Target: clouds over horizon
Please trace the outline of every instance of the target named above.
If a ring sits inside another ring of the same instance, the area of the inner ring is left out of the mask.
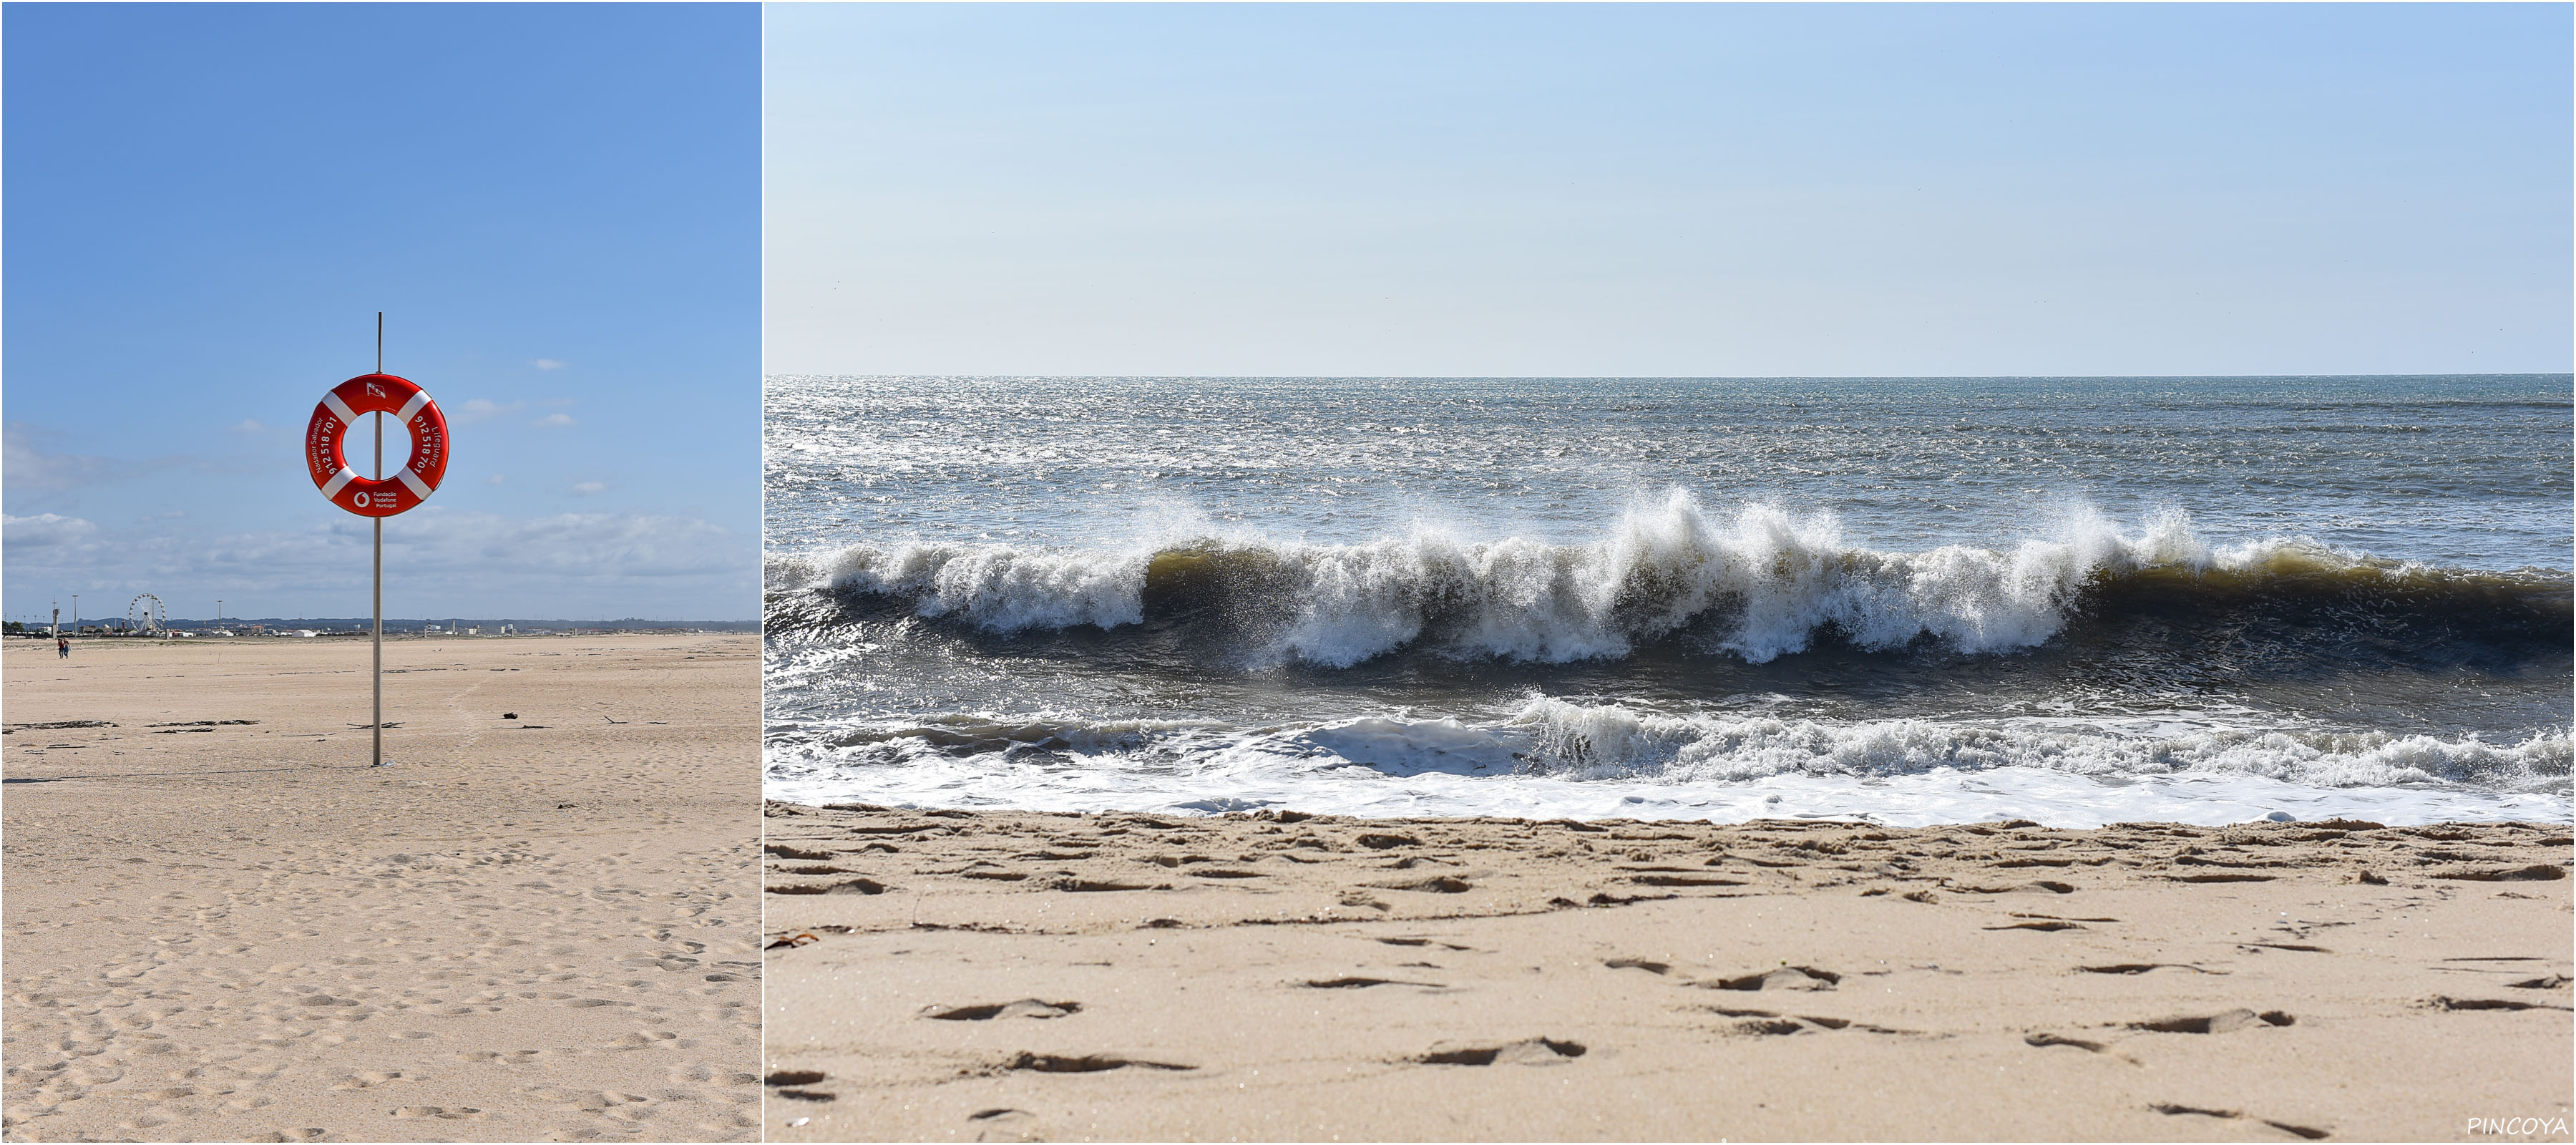
[[[58,549],[80,544],[97,533],[98,526],[84,519],[49,513],[20,517],[0,513],[0,529],[5,531],[5,546],[23,560],[28,550]]]
[[[318,500],[290,445],[282,449],[275,430],[226,426],[245,453],[120,458],[57,451],[68,434],[21,421],[6,427],[5,535],[8,615],[20,618],[69,593],[156,593],[185,615],[210,614],[215,597],[263,615],[356,615],[365,612],[369,585],[371,526]],[[625,475],[584,467],[512,491],[501,473],[453,474],[437,501],[387,520],[388,608],[394,614],[548,615],[572,618],[748,619],[758,614],[758,529],[715,525],[699,500],[636,503],[638,491]],[[478,398],[459,407],[470,416],[575,404],[559,398],[505,405]],[[167,440],[144,435],[94,439],[107,446]],[[512,455],[502,440],[484,445],[506,463]]]
[[[243,455],[230,456],[175,453],[143,458],[123,458],[50,451],[39,442],[65,436],[21,421],[13,421],[0,428],[0,471],[6,471],[6,493],[14,498],[30,492],[63,493],[133,481],[180,469],[202,475],[235,475],[277,468],[278,464]],[[266,427],[252,420],[229,428],[248,434],[265,432]]]
[[[59,490],[94,481],[111,472],[108,458],[93,456],[48,452],[39,445],[37,439],[46,435],[23,422],[11,421],[0,427],[0,472],[5,472],[10,489]]]
[[[756,539],[699,518],[631,512],[560,513],[528,517],[445,510],[433,505],[386,520],[387,614],[553,615],[579,619],[610,611],[659,619],[744,619],[757,615]],[[12,584],[46,594],[155,592],[182,615],[210,614],[217,596],[234,615],[364,615],[370,589],[372,526],[354,515],[324,520],[305,528],[253,530],[194,536],[140,529],[112,529],[79,517],[44,513],[2,516]]]

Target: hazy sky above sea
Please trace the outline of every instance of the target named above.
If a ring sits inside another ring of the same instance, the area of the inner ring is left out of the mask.
[[[387,311],[385,369],[423,384],[450,417],[454,459],[435,497],[387,523],[389,616],[748,619],[758,611],[758,9],[743,5],[68,5],[10,5],[5,9],[6,614],[24,621],[79,592],[83,617],[124,616],[135,592],[154,592],[174,617],[241,616],[364,616],[369,609],[369,525],[321,498],[300,462],[301,433],[325,389],[374,366],[375,312]]]
[[[774,373],[1731,376],[2561,372],[2571,368],[2571,8],[2563,5],[929,5],[781,4],[765,12],[765,368]]]

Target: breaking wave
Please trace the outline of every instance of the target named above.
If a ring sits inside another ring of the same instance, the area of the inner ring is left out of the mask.
[[[1267,660],[1342,669],[1403,648],[1546,663],[1625,657],[1641,642],[1685,635],[1703,650],[1762,664],[1831,637],[1867,650],[1892,650],[1928,640],[1962,653],[2002,653],[2039,647],[2089,617],[2218,609],[2366,613],[2370,625],[2423,625],[2520,643],[2568,643],[2571,585],[2564,572],[2455,570],[2352,553],[2294,537],[2214,548],[2179,510],[2158,515],[2133,535],[2086,507],[2061,510],[2045,536],[1994,547],[1953,544],[1921,552],[1883,552],[1846,544],[1834,514],[1797,515],[1764,502],[1716,512],[1679,489],[1659,502],[1629,510],[1594,542],[1561,546],[1517,537],[1474,543],[1433,528],[1351,546],[1196,536],[1090,550],[931,542],[767,559],[773,631],[829,623],[835,614],[795,606],[800,593],[947,620],[995,634],[1134,626],[1192,628],[1225,635]]]

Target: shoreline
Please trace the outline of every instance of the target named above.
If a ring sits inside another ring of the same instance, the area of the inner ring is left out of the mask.
[[[2465,1139],[2469,1117],[2570,1117],[2571,846],[2565,824],[2131,824],[2077,831],[2002,822],[1905,829],[1838,821],[1705,822],[1351,818],[1270,812],[1197,817],[811,807],[766,804],[767,1132],[772,1139],[1663,1138]]]
[[[2001,769],[1939,769],[1870,779],[1871,790],[1897,792],[1898,801],[1989,815],[1914,823],[1881,818],[1878,811],[1825,809],[1850,796],[1845,777],[1782,775],[1710,783],[1704,791],[1658,780],[1539,777],[1539,781],[1588,797],[1583,803],[1570,799],[1542,815],[1464,810],[1450,813],[1335,809],[1291,813],[1371,819],[1616,822],[1729,826],[1768,821],[1914,830],[2023,819],[2057,830],[2100,830],[2132,823],[2167,823],[2209,830],[2263,823],[2371,822],[2397,828],[2474,824],[2576,824],[2576,795],[2567,792],[2474,790],[2446,793],[2465,797],[2433,805],[2401,806],[2376,797],[2412,789],[2308,787],[2260,776],[2194,774],[2139,776],[2115,787],[2092,776],[2030,769],[2052,788],[2042,795],[1994,793],[1989,782]],[[796,791],[806,784],[764,776],[764,801],[816,809],[880,805],[896,809],[951,809],[939,790],[814,794]],[[1068,809],[1022,806],[952,808],[983,814],[1142,814],[1189,819],[1258,813],[1258,809],[1208,810],[1196,800],[1157,807],[1109,806]],[[2080,796],[2119,798],[2119,806],[2098,809],[2078,822],[2043,822],[2030,816],[2054,816],[2041,800],[2070,800]],[[2188,807],[2214,812],[2204,820],[2128,816],[2104,818],[2119,811],[2176,810]],[[1294,793],[1266,790],[1259,795],[1260,809],[1294,809]],[[1658,796],[1672,801],[1653,810],[1704,814],[1639,814],[1642,802]],[[2285,821],[2268,818],[2292,809],[2302,813]],[[2489,800],[2490,806],[2465,805],[2469,797]],[[2135,794],[2142,786],[2154,792],[2146,801]]]

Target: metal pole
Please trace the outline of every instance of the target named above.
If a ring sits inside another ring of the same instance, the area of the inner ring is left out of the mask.
[[[383,558],[382,547],[383,517],[374,517],[373,659],[373,706],[371,767],[382,767],[383,720],[382,715],[382,615]],[[382,480],[383,413],[373,415],[375,431],[374,479]],[[382,373],[382,342],[383,314],[379,311],[377,335],[377,372]]]

